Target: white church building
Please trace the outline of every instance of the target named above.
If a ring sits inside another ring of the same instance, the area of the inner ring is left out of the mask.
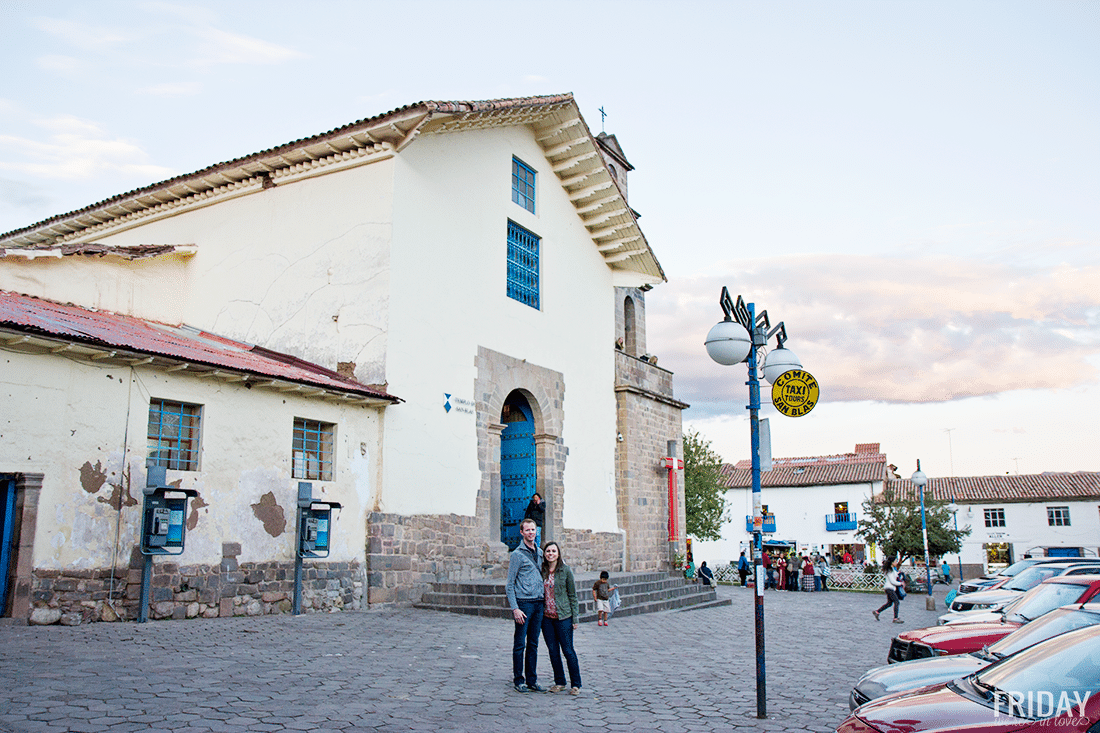
[[[330,556],[307,566],[307,607],[326,609],[415,602],[433,582],[502,576],[527,502],[536,489],[547,500],[543,540],[556,539],[577,570],[663,570],[683,547],[683,490],[671,491],[663,457],[681,458],[681,403],[673,395],[672,378],[646,350],[645,293],[666,277],[628,202],[628,162],[614,135],[592,135],[571,95],[479,102],[422,102],[154,184],[0,235],[0,336],[5,364],[4,438],[0,443],[0,599],[4,615],[26,618],[36,611],[83,620],[135,617],[141,557],[137,550],[147,461],[165,468],[169,484],[198,493],[188,504],[186,548],[180,556],[157,558],[152,584],[153,615],[179,617],[287,611],[298,482],[311,481],[315,498],[342,504],[334,515]]]

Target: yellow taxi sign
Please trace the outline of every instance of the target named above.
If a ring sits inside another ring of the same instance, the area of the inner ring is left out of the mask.
[[[785,372],[778,377],[772,387],[772,401],[777,410],[788,417],[798,417],[808,414],[818,402],[819,396],[819,386],[817,380],[806,371],[799,369],[792,369]]]

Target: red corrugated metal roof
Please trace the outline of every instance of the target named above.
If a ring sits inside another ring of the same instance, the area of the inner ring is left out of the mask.
[[[1100,472],[1074,472],[1070,473],[1047,473],[1027,475],[1007,475],[999,476],[930,478],[925,494],[936,500],[973,504],[978,503],[1062,500],[1100,499]],[[888,490],[896,497],[916,500],[919,494],[909,478],[886,481],[883,491]]]
[[[396,402],[400,399],[301,359],[185,326],[173,326],[103,311],[94,311],[11,292],[0,291],[0,326],[20,331],[142,354],[164,357],[177,361],[222,368],[255,375]]]

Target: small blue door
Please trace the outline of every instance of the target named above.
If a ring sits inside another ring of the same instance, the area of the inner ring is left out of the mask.
[[[536,489],[536,470],[533,414],[525,399],[518,394],[508,397],[502,419],[506,427],[501,436],[501,540],[513,551],[521,542],[520,527],[527,506]]]
[[[15,555],[12,546],[14,534],[13,528],[15,519],[15,481],[8,476],[0,476],[0,615],[4,615],[7,611],[6,602],[11,558]]]

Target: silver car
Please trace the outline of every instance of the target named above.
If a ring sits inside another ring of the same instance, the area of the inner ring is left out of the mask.
[[[1067,605],[1049,612],[981,650],[973,653],[912,660],[875,668],[864,674],[858,681],[848,697],[851,711],[866,702],[885,695],[930,685],[944,683],[973,673],[1000,659],[1041,641],[1077,628],[1100,624],[1100,603]]]

